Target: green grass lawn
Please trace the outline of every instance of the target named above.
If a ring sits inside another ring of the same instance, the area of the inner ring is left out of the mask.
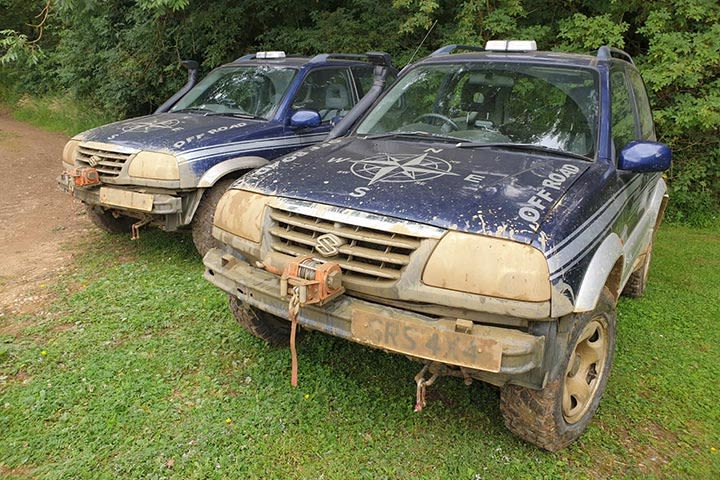
[[[497,389],[477,383],[467,387],[458,379],[444,378],[429,390],[429,405],[422,413],[413,413],[414,382],[420,364],[317,333],[309,333],[299,347],[300,387],[289,387],[289,350],[271,348],[240,329],[229,314],[225,295],[202,279],[202,265],[187,237],[147,231],[139,242],[100,234],[100,241],[74,247],[87,250],[73,271],[51,286],[55,303],[39,314],[0,317],[0,477],[19,478],[397,478],[487,479],[508,478],[718,478],[720,474],[720,323],[720,229],[698,231],[665,225],[659,233],[648,291],[644,299],[620,301],[616,360],[603,403],[585,435],[573,446],[552,455],[514,438],[501,423]]]

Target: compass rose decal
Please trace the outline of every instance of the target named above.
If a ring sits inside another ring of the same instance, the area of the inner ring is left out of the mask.
[[[437,157],[431,156],[427,153],[419,154],[380,154],[360,160],[350,160],[354,163],[351,168],[352,173],[358,177],[370,180],[369,185],[381,182],[397,183],[408,182],[419,182],[434,179],[446,175],[459,175],[452,172],[452,166],[446,161]]]
[[[170,129],[175,129],[179,124],[179,120],[174,119],[160,121],[156,120],[130,122],[123,125],[122,130],[124,133],[135,132],[148,133],[152,131]]]

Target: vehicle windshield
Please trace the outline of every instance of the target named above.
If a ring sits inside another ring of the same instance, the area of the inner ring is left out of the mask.
[[[415,134],[419,138],[457,140],[480,144],[521,144],[527,147],[532,145],[594,158],[597,135],[598,93],[597,76],[593,70],[522,63],[476,63],[423,65],[415,68],[399,79],[359,125],[355,131],[357,135],[383,136]]]
[[[175,112],[184,111],[208,114],[245,116],[251,118],[270,119],[275,112],[280,101],[296,73],[296,69],[263,65],[251,66],[223,67],[215,70],[210,73],[175,104],[170,111]]]

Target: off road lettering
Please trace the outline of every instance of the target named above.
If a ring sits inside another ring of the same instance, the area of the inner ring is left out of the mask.
[[[577,166],[570,164],[565,164],[555,171],[548,174],[541,184],[543,188],[539,190],[532,196],[527,201],[525,206],[521,207],[518,211],[519,216],[524,220],[530,223],[535,223],[539,221],[541,217],[541,212],[544,212],[547,208],[553,204],[556,198],[552,193],[553,191],[557,192],[562,190],[562,185],[571,177],[577,174],[581,170]]]

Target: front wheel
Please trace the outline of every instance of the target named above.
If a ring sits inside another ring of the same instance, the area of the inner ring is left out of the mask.
[[[204,192],[196,211],[191,225],[193,241],[199,254],[203,257],[211,249],[221,245],[212,235],[213,222],[215,210],[220,199],[225,192],[236,179],[231,178],[219,181],[215,185]]]
[[[96,226],[109,233],[117,234],[120,233],[130,233],[134,220],[126,216],[113,214],[111,211],[103,209],[100,207],[86,204],[85,206],[87,214],[90,219]]]
[[[243,303],[235,295],[229,295],[229,307],[237,322],[250,333],[259,338],[274,346],[288,346],[290,338],[291,326],[290,322],[276,316]],[[298,329],[297,333],[298,337],[302,334],[302,330]]]
[[[584,431],[598,407],[602,395],[606,386],[614,353],[616,320],[615,301],[606,287],[594,311],[576,314],[562,321],[571,321],[567,344],[559,349],[561,364],[551,372],[543,389],[537,390],[515,385],[506,385],[501,390],[501,410],[507,428],[519,437],[548,451],[556,451],[575,441]]]

